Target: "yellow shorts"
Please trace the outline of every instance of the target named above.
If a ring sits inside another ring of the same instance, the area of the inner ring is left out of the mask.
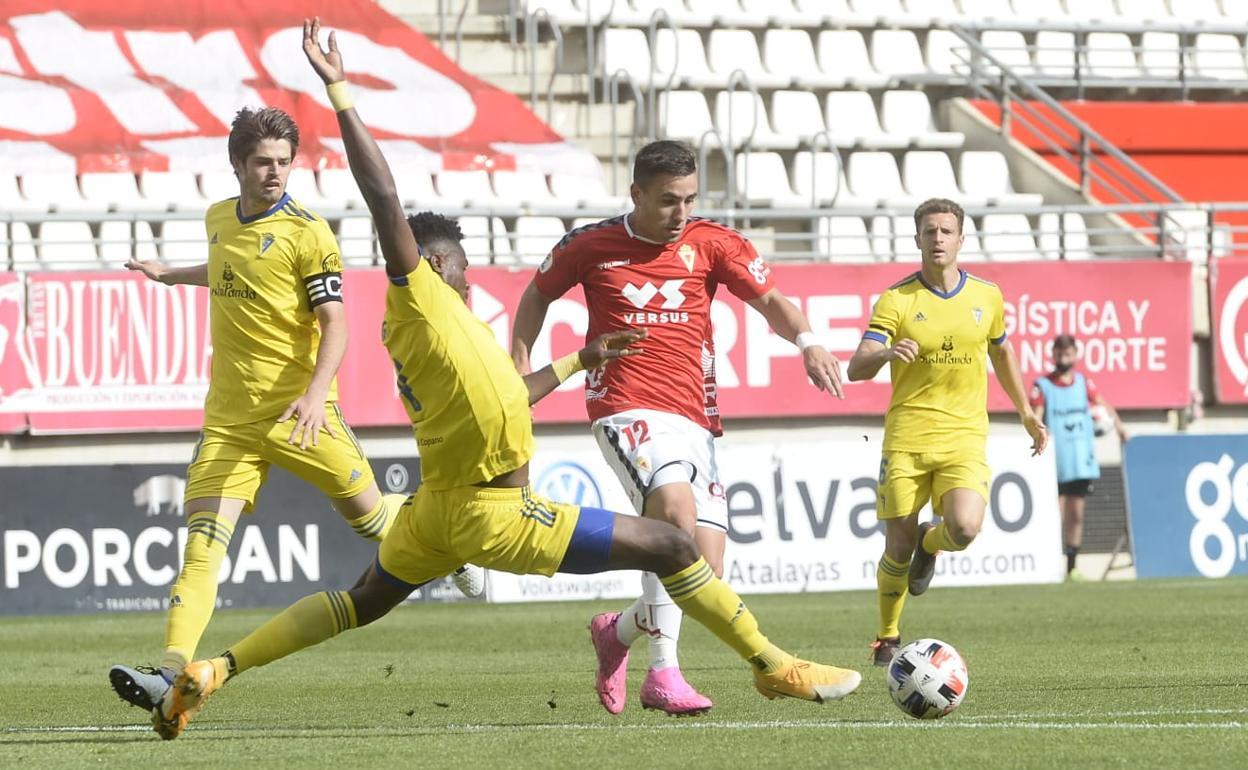
[[[518,574],[553,575],[562,565],[577,526],[581,510],[578,506],[554,502],[534,494],[527,488],[488,488],[467,486],[446,490],[432,491],[422,487],[405,501],[394,524],[381,544],[378,559],[383,574],[413,587],[443,576],[467,563]]]
[[[325,430],[320,434],[317,445],[302,450],[298,444],[287,443],[297,418],[278,423],[271,419],[233,426],[204,426],[187,471],[186,501],[208,497],[220,497],[245,500],[247,513],[253,510],[260,486],[264,483],[270,464],[275,464],[315,486],[331,499],[350,498],[367,489],[374,479],[369,463],[336,404],[326,404],[327,421],[338,436],[333,439]]]
[[[971,489],[978,493],[987,501],[991,474],[982,449],[963,449],[943,452],[919,453],[899,451],[884,451],[881,460],[877,501],[877,517],[881,520],[901,518],[917,513],[930,499],[935,513],[942,516],[942,500],[945,494],[955,488]]]

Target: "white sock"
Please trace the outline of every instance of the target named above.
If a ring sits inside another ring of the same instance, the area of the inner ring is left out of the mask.
[[[683,613],[668,595],[657,575],[646,572],[642,577],[643,595],[622,613],[617,625],[617,638],[626,645],[630,645],[640,636],[644,634],[648,637],[651,669],[660,669],[678,666],[677,648]]]

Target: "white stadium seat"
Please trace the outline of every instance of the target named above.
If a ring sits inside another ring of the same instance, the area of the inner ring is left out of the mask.
[[[27,199],[21,193],[16,175],[6,171],[0,171],[0,212],[47,212],[47,206]]]
[[[221,171],[209,171],[200,175],[200,185],[204,196],[210,204],[239,195],[239,183],[233,172]]]
[[[318,186],[324,198],[330,203],[332,208],[352,208],[361,209],[365,208],[363,196],[350,170],[345,168],[325,168],[318,173]],[[405,169],[394,172],[403,177],[406,173]]]
[[[871,44],[871,62],[874,69],[882,74],[895,77],[908,77],[912,78],[924,75],[928,72],[915,34],[908,29],[881,30],[877,29],[872,35]]]
[[[497,217],[467,216],[459,218],[458,223],[464,235],[462,244],[470,265],[514,264],[514,257],[512,247],[502,220]]]
[[[798,143],[797,137],[779,133],[773,130],[761,95],[748,91],[723,91],[716,94],[715,103],[715,125],[725,142],[735,147],[747,145],[753,148],[772,149],[794,149]]]
[[[103,211],[107,209],[107,204],[89,201],[81,196],[75,174],[67,171],[61,172],[50,171],[46,172],[34,172],[23,174],[20,182],[23,195],[27,200],[38,205],[47,211],[68,211],[72,212]]]
[[[873,248],[877,257],[882,261],[917,262],[922,259],[914,239],[916,230],[913,217],[909,215],[889,216],[879,215],[872,218],[871,233]]]
[[[1026,48],[1026,41],[1021,32],[1006,30],[985,30],[981,36],[981,42],[993,57],[1005,67],[1020,75],[1027,75],[1033,72],[1033,68],[1030,54]],[[985,70],[990,73],[1000,72],[995,65],[985,64]]]
[[[443,202],[441,197],[435,189],[433,179],[429,172],[421,168],[408,168],[395,171],[396,190],[399,198],[407,208],[422,209],[437,205]]]
[[[523,216],[517,218],[515,228],[516,255],[521,265],[540,265],[551,250],[567,232],[563,223],[558,217],[540,216]]]
[[[1141,75],[1132,46],[1130,37],[1126,33],[1108,32],[1092,32],[1087,35],[1087,63],[1089,75],[1100,78],[1137,78]]]
[[[1227,21],[1241,23],[1248,19],[1248,0],[1221,0],[1221,6],[1222,12]]]
[[[1047,76],[1067,78],[1074,76],[1076,60],[1075,45],[1075,37],[1072,32],[1043,30],[1036,34],[1034,63],[1036,72]]]
[[[834,202],[840,207],[865,206],[876,206],[876,201],[860,201],[854,197],[849,188],[844,169],[841,165],[836,154],[829,152],[820,152],[800,151],[795,153],[792,174],[793,186],[796,194],[804,201],[812,201],[812,193],[816,205],[828,205]]]
[[[195,176],[191,172],[168,171],[143,171],[139,177],[139,186],[143,196],[153,208],[177,210],[205,211],[209,202],[200,192]]]
[[[1032,227],[1027,217],[1022,214],[987,214],[982,219],[982,227],[981,236],[984,249],[992,261],[1005,262],[1041,260],[1042,256],[1038,250]]]
[[[1175,18],[1175,22],[1183,24],[1193,24],[1213,22],[1218,22],[1221,14],[1218,0],[1172,0],[1169,4],[1171,13]]]
[[[810,206],[809,195],[804,198],[795,193],[790,185],[787,169],[781,156],[774,152],[738,153],[735,157],[736,184],[738,195],[753,205],[761,205],[779,208],[805,208]]]
[[[965,142],[965,135],[959,132],[945,132],[938,130],[934,123],[932,106],[926,94],[920,91],[906,91],[894,90],[883,93],[880,114],[882,128],[888,134],[904,137],[911,146],[923,148],[942,148],[949,149],[961,147]]]
[[[664,11],[669,19],[679,27],[704,27],[711,26],[714,22],[717,14],[691,10],[682,2],[671,2],[671,0],[632,0],[632,11],[636,18],[640,19],[643,26],[648,26],[655,12],[660,9]],[[607,5],[611,4],[602,0],[593,0]],[[617,0],[616,7],[622,5],[622,0]],[[696,35],[696,30],[689,30]]]
[[[904,187],[907,192],[919,199],[926,199],[935,197],[952,199],[967,207],[983,206],[987,201],[980,199],[973,199],[958,188],[951,161],[947,153],[939,151],[913,151],[905,153],[902,163],[902,178]]]
[[[1201,33],[1195,36],[1195,73],[1202,77],[1224,80],[1241,80],[1248,79],[1248,74],[1245,70],[1244,52],[1238,35]]]
[[[1038,243],[1039,248],[1046,259],[1086,260],[1091,258],[1090,245],[1085,222],[1081,214],[1074,213],[1044,213],[1039,216],[1038,228],[1039,232]],[[1062,247],[1064,229],[1065,248]]]
[[[621,69],[627,72],[634,83],[640,86],[647,86],[650,78],[651,58],[646,32],[640,29],[610,27],[605,30],[603,38],[603,60],[604,74],[609,78]],[[666,83],[666,78],[655,73],[656,83]]]
[[[337,235],[344,263],[350,266],[369,266],[374,264],[378,252],[372,220],[368,215],[345,216],[338,222]]]
[[[1178,33],[1145,31],[1141,37],[1141,66],[1147,76],[1159,78],[1173,78],[1179,75],[1181,53]],[[1193,74],[1189,68],[1188,77]]]
[[[909,143],[908,137],[887,132],[881,127],[874,101],[869,93],[862,91],[833,91],[828,94],[825,110],[825,116],[829,134],[837,147],[861,147],[869,149],[898,149],[906,147]]]
[[[963,244],[958,256],[959,263],[985,262],[987,258],[984,252],[973,217],[965,216],[963,226]]]
[[[613,195],[608,191],[602,178],[595,175],[569,174],[554,173],[550,178],[550,186],[558,203],[582,207],[623,209],[626,197]]]
[[[917,204],[919,199],[905,191],[901,183],[900,175],[893,155],[887,152],[857,152],[850,155],[847,162],[848,169],[847,176],[850,188],[855,198],[870,202],[876,205],[899,206],[905,207]]]
[[[822,19],[797,9],[790,0],[740,0],[743,16],[751,26],[767,27],[788,26],[821,26]]]
[[[1009,206],[1029,206],[1040,205],[1043,201],[1043,195],[1016,192],[1010,179],[1008,165],[1004,155],[996,151],[967,151],[960,154],[958,175],[961,188],[972,198],[985,199],[996,205]]]
[[[29,224],[24,221],[12,221],[9,226],[9,236],[13,271],[28,271],[40,269],[36,252],[33,235]]]
[[[1066,12],[1071,21],[1094,21],[1112,23],[1121,21],[1116,8],[1114,0],[1069,0],[1066,4]],[[1132,0],[1124,0],[1128,3]]]
[[[817,53],[819,66],[824,74],[844,78],[847,85],[859,88],[879,87],[888,83],[889,77],[878,72],[872,65],[862,33],[856,30],[825,30],[820,32],[817,41]]]
[[[999,20],[1012,20],[1015,16],[1009,0],[960,0],[963,14],[970,18],[976,19]]]
[[[1119,0],[1118,5],[1119,14],[1123,17],[1124,21],[1136,22],[1145,21],[1156,21],[1164,23],[1175,23],[1167,7],[1167,0]]]
[[[963,15],[954,0],[906,0],[905,8],[908,15],[929,24],[934,23],[950,23],[964,20]]]
[[[1016,20],[1033,21],[1066,21],[1066,13],[1061,0],[1014,0],[1013,7]]]
[[[100,267],[93,235],[89,224],[84,221],[46,221],[38,226],[39,247],[38,251],[39,257],[45,269],[90,269]]]
[[[494,172],[492,180],[495,194],[504,205],[533,205],[550,204],[555,202],[543,173],[532,171],[513,171],[501,170]]]
[[[79,179],[83,197],[94,204],[104,206],[107,210],[136,211],[163,211],[167,208],[165,204],[146,200],[141,196],[135,174],[128,172],[84,172]]]
[[[773,94],[771,112],[773,125],[782,126],[785,132],[799,138],[804,142],[825,129],[824,118],[816,95],[808,91],[778,91]]]
[[[661,134],[668,138],[685,140],[697,146],[704,134],[714,128],[706,98],[701,91],[672,91],[660,93],[659,101],[659,118]]]
[[[875,259],[866,227],[861,217],[853,216],[821,217],[818,222],[818,251],[834,263],[874,263]]]
[[[302,206],[319,215],[323,209],[327,208],[325,199],[323,198],[317,185],[315,174],[311,168],[298,167],[291,169],[287,182],[286,193]]]
[[[969,70],[967,44],[950,30],[934,29],[928,33],[925,46],[925,63],[928,70],[940,76],[965,76]]]
[[[479,170],[443,171],[437,175],[436,185],[439,195],[449,204],[454,205],[478,207],[488,207],[499,203],[490,184],[488,171]]]
[[[707,50],[709,67],[713,72],[724,77],[725,84],[733,72],[739,70],[745,74],[750,84],[757,88],[778,88],[790,85],[792,78],[783,74],[774,74],[764,69],[759,52],[757,40],[753,31],[742,29],[715,29],[710,34]]]
[[[540,10],[546,11],[549,16],[562,26],[595,26],[603,20],[609,8],[610,3],[604,3],[599,0],[526,0],[527,12],[531,15]]]
[[[675,69],[676,75],[673,86],[712,87],[721,87],[726,86],[730,73],[715,73],[708,67],[706,54],[701,36],[696,30],[682,29],[674,34],[669,28],[661,28],[657,33],[653,55],[657,69],[664,74],[661,80],[656,73],[656,83],[666,84],[668,75]]]
[[[161,258],[167,263],[184,265],[191,264],[198,264],[208,261],[208,247],[204,222],[200,220],[167,220],[161,225],[159,249]]]
[[[840,75],[824,73],[818,65],[812,40],[809,34],[803,30],[768,29],[764,36],[763,46],[764,64],[770,72],[782,75],[794,83],[807,88],[836,88],[845,86],[845,78]]]
[[[99,250],[100,259],[108,269],[121,269],[132,256],[140,260],[151,260],[159,257],[150,223],[141,219],[133,222],[120,220],[104,221],[100,223],[99,237],[100,241]]]

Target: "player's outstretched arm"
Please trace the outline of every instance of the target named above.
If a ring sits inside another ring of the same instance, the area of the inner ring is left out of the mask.
[[[551,301],[542,294],[533,280],[527,287],[522,296],[516,311],[515,321],[513,326],[512,357],[518,371],[523,375],[527,375],[531,372],[530,355],[531,347],[542,327]]]
[[[801,350],[806,371],[813,384],[822,391],[828,392],[839,398],[844,398],[839,361],[820,343],[815,340],[808,321],[801,311],[778,290],[773,288],[761,296],[749,301],[750,305],[763,315],[774,332],[797,345]]]
[[[1048,436],[1046,427],[1032,409],[1026,397],[1021,375],[1021,369],[1011,343],[1007,339],[999,343],[989,343],[988,351],[997,379],[1013,404],[1025,429],[1033,441],[1033,456],[1041,454],[1047,445]]]
[[[884,365],[894,360],[898,360],[907,363],[913,362],[919,353],[916,341],[908,339],[897,340],[890,348],[878,341],[864,338],[852,356],[847,368],[847,376],[850,382],[869,380],[875,377]]]
[[[167,266],[158,260],[150,260],[142,261],[131,258],[126,264],[127,269],[141,272],[149,279],[169,285],[183,284],[201,286],[208,286],[208,264],[204,263],[199,265],[176,268]]]
[[[328,51],[322,49],[319,40],[319,18],[303,21],[303,49],[311,65],[326,85],[336,112],[350,168],[375,224],[387,274],[393,276],[407,275],[418,267],[420,260],[419,249],[407,223],[392,174],[378,146],[352,105],[346,90],[345,72],[334,32],[329,32]]]
[[[529,392],[529,404],[533,405],[553,391],[572,374],[578,371],[596,369],[618,358],[642,354],[645,350],[632,346],[649,335],[647,329],[629,329],[600,335],[579,351],[564,357],[541,369],[524,375],[523,379]]]

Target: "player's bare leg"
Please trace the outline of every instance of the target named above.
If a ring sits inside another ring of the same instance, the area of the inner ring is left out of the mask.
[[[925,524],[920,527],[909,575],[909,592],[913,595],[920,595],[926,591],[934,573],[936,555],[942,551],[962,551],[971,544],[980,531],[986,511],[987,502],[979,492],[968,488],[954,488],[945,493],[941,499],[942,521],[939,525]]]
[[[1084,579],[1075,566],[1076,557],[1081,546],[1083,537],[1084,515],[1086,499],[1083,495],[1059,495],[1059,509],[1061,513],[1062,523],[1064,554],[1067,560],[1066,570],[1067,580],[1078,581]]]

